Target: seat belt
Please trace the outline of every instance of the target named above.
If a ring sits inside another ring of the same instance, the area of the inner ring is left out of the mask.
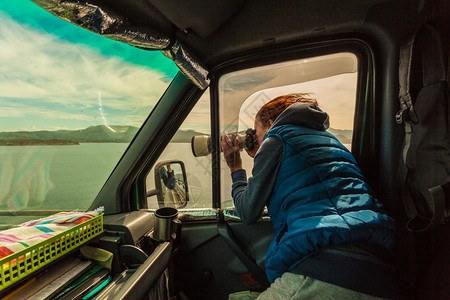
[[[270,282],[268,280],[264,271],[257,265],[256,261],[247,254],[242,248],[248,248],[247,245],[243,245],[244,241],[242,239],[238,239],[227,222],[223,218],[223,211],[219,211],[219,220],[217,226],[218,231],[220,235],[233,252],[239,259],[244,265],[251,274],[254,280],[256,280],[261,286],[266,287],[270,286]]]

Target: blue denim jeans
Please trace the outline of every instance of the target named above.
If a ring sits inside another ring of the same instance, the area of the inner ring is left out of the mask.
[[[286,272],[281,277],[276,279],[269,288],[258,296],[257,300],[296,299],[342,299],[346,300],[353,299],[383,299],[380,298],[357,292],[305,276]]]

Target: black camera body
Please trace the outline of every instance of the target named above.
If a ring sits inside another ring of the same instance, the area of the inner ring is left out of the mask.
[[[256,130],[251,128],[248,128],[245,133],[245,149],[251,151],[255,150],[255,136]]]

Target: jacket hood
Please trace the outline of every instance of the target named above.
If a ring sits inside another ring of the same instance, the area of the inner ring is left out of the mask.
[[[283,111],[274,122],[271,127],[272,128],[278,126],[287,124],[305,127],[310,128],[315,130],[324,131],[329,128],[329,117],[327,113],[322,111],[319,107],[312,103],[307,103],[299,102],[293,104]]]

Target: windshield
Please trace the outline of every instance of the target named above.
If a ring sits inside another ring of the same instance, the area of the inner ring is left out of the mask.
[[[94,34],[53,16],[28,0],[0,1],[0,71],[0,205],[1,223],[15,222],[7,217],[13,214],[17,216],[39,214],[35,211],[68,210],[84,210],[89,207],[140,127],[154,107],[178,70],[173,62],[166,58],[158,51],[144,51]]]

